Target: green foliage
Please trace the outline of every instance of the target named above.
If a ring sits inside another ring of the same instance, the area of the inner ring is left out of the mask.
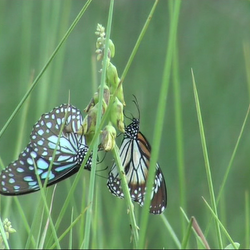
[[[249,199],[249,180],[250,172],[248,114],[250,77],[249,68],[250,62],[249,1],[201,1],[197,0],[183,1],[178,9],[179,1],[159,1],[154,11],[154,1],[135,1],[121,0],[114,3],[110,37],[115,45],[114,64],[123,83],[123,90],[126,103],[125,114],[138,116],[136,107],[132,104],[133,94],[137,97],[140,109],[141,129],[153,146],[153,162],[157,159],[165,176],[168,192],[168,206],[162,215],[145,214],[144,208],[134,205],[136,224],[143,229],[139,233],[140,246],[147,248],[205,248],[205,241],[213,248],[250,248]],[[2,168],[15,159],[27,144],[32,127],[42,114],[63,103],[67,103],[70,90],[70,102],[82,110],[86,107],[101,81],[101,75],[97,71],[103,66],[96,62],[95,47],[96,37],[94,33],[97,23],[102,23],[105,27],[108,20],[110,1],[47,1],[1,0],[0,6],[0,164]],[[16,197],[0,197],[0,213],[1,221],[8,218],[16,232],[2,239],[5,248],[88,248],[132,248],[134,240],[131,231],[126,201],[112,196],[106,187],[107,171],[106,166],[112,167],[112,154],[108,153],[104,161],[97,165],[93,175],[81,169],[78,174],[54,186],[32,194]],[[1,234],[5,232],[1,222]],[[125,116],[125,125],[130,122]],[[147,17],[152,10],[152,16]]]

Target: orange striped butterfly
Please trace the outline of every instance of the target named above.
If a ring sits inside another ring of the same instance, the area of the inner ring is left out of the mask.
[[[148,177],[149,165],[150,158],[151,154],[151,147],[148,141],[144,135],[139,131],[139,119],[133,118],[131,124],[126,127],[124,137],[120,149],[120,155],[127,181],[131,197],[133,201],[138,202],[143,207],[145,197],[147,177]],[[157,163],[155,167],[156,169],[155,174],[155,178],[151,198],[150,213],[157,214],[161,214],[165,209],[167,205],[167,193],[165,181],[163,174],[158,163]],[[124,196],[121,186],[121,182],[116,164],[114,164],[110,170],[108,178],[107,185],[111,193],[119,198],[123,198]]]

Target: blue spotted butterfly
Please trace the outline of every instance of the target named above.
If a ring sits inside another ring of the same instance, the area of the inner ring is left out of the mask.
[[[131,123],[125,128],[125,132],[123,140],[120,149],[120,154],[121,160],[132,200],[139,203],[143,207],[146,190],[146,184],[148,175],[150,158],[151,154],[151,147],[148,141],[144,135],[139,131],[139,119],[133,118]],[[155,167],[155,178],[151,198],[150,213],[157,214],[161,214],[165,209],[167,205],[167,193],[165,181],[163,174],[160,168],[158,162]],[[121,183],[118,170],[116,164],[114,164],[111,169],[108,176],[107,186],[112,194],[120,198],[124,198],[124,194],[122,190]]]
[[[58,107],[54,108],[51,112],[43,114],[37,123],[33,127],[30,137],[30,141],[26,148],[20,154],[17,160],[8,165],[1,173],[0,178],[0,194],[7,195],[18,195],[30,193],[39,190],[37,175],[38,175],[43,184],[46,178],[48,178],[47,186],[54,184],[76,173],[79,169],[88,151],[88,147],[84,136],[77,134],[83,120],[80,110],[69,104],[63,104]],[[84,168],[91,171],[92,156],[90,156]],[[54,151],[56,151],[51,170],[52,171],[48,172]],[[60,137],[59,139],[61,127],[64,126]],[[37,169],[37,173],[36,172],[35,165]]]

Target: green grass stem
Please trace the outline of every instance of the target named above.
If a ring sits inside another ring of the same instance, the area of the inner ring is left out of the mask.
[[[249,101],[250,99],[250,70],[249,72],[250,64],[250,45],[249,40],[248,42],[244,42],[243,45],[244,56],[245,62],[246,73],[247,81],[247,85],[248,89]]]
[[[166,101],[167,97],[170,78],[171,67],[173,58],[173,51],[176,41],[179,13],[180,11],[181,1],[175,1],[175,6],[174,10],[173,19],[170,24],[169,40],[164,68],[162,84],[160,94],[157,111],[155,127],[153,137],[152,152],[150,162],[150,166],[155,166],[157,161],[160,146],[160,142],[162,137],[163,124],[164,120]],[[146,195],[143,209],[142,210],[140,230],[139,237],[139,248],[143,248],[145,243],[145,239],[148,221],[151,192],[146,192]],[[152,190],[153,184],[154,182],[155,168],[151,167],[149,170],[148,179],[147,183],[146,190]]]
[[[139,229],[137,225],[134,210],[134,206],[131,199],[130,194],[127,183],[126,177],[124,172],[124,168],[122,165],[121,159],[119,153],[119,149],[116,144],[112,152],[117,166],[119,170],[119,174],[121,179],[122,188],[128,209],[128,211],[130,219],[130,224],[132,228],[134,243],[134,247],[137,248],[138,246],[138,242],[139,238],[138,229]]]
[[[142,40],[143,40],[145,34],[151,21],[157,5],[159,1],[160,0],[155,0],[154,5],[152,7],[148,17],[142,29],[134,47],[131,53],[127,63],[125,67],[121,76],[121,83],[123,83],[129,69],[137,52]]]
[[[77,217],[70,225],[62,234],[58,239],[59,242],[69,233],[76,224],[86,212],[89,207],[86,207]],[[54,249],[56,246],[56,242],[50,246],[49,249]]]
[[[41,249],[45,248],[44,247],[44,245],[46,237],[48,231],[49,225],[51,222],[51,216],[53,204],[55,192],[56,190],[56,185],[53,189],[52,197],[51,199],[49,211],[48,218],[46,222],[46,224],[44,228],[44,230],[41,237],[37,237],[40,239],[39,246],[38,248]],[[56,244],[59,245],[59,241],[56,240]],[[42,219],[41,221],[41,226],[42,224]],[[53,226],[54,228],[54,225]]]
[[[183,238],[181,246],[181,249],[186,249],[191,235],[192,226],[193,222],[193,218],[192,216],[188,224],[188,226],[186,232],[186,233]]]
[[[175,112],[176,142],[177,166],[178,166],[179,187],[180,193],[179,197],[180,203],[180,205],[185,211],[187,206],[186,191],[186,185],[184,157],[184,147],[183,126],[182,116],[181,99],[181,91],[179,75],[179,71],[178,52],[176,44],[175,45],[173,59],[173,80],[174,102]],[[183,217],[181,217],[182,229],[183,234],[186,229],[185,226],[185,221]]]
[[[192,227],[192,230],[196,238],[197,242],[197,244],[203,247],[203,248],[207,248],[206,247],[200,236],[198,234],[196,230]],[[180,209],[185,219],[188,223],[189,226],[190,221],[188,217],[183,209],[183,208],[180,207]],[[193,216],[190,218],[194,218]]]
[[[161,214],[161,218],[162,218],[164,224],[172,238],[175,243],[177,248],[180,249],[181,249],[181,243],[177,235],[169,222],[164,214]]]
[[[97,154],[99,141],[97,137],[97,139],[94,143],[93,151],[93,155],[92,170],[90,176],[90,182],[89,191],[88,202],[90,205],[90,209],[88,209],[86,215],[85,236],[82,246],[84,247],[82,248],[89,249],[91,223],[92,219],[92,204],[94,197],[95,178],[95,174],[97,159]],[[107,26],[106,31],[106,36],[104,53],[103,64],[101,79],[100,89],[99,94],[99,100],[102,100],[103,100],[104,85],[105,85],[106,78],[107,64],[108,54],[109,42],[111,30],[112,18],[113,14],[114,0],[111,0],[110,3]],[[102,101],[98,103],[96,126],[95,134],[99,134],[98,127],[100,125],[102,116]]]
[[[36,172],[38,182],[40,189],[41,198],[43,202],[44,203],[42,203],[45,209],[45,211],[48,217],[49,222],[52,232],[52,236],[54,239],[56,243],[57,249],[61,249],[60,244],[58,240],[57,231],[54,224],[52,220],[51,213],[49,206],[47,202],[48,202],[46,198],[46,194],[48,190],[46,189],[46,185],[42,186],[44,185],[41,183],[40,177],[37,173],[37,167],[35,162],[34,160],[34,164]],[[54,151],[52,159],[55,155],[55,151]],[[54,159],[53,158],[51,162],[53,162]],[[50,168],[49,173],[51,170]],[[58,141],[57,143],[59,144]],[[57,148],[58,144],[56,147]],[[46,179],[45,182],[46,184]]]
[[[249,249],[250,245],[250,217],[249,215],[250,211],[249,206],[250,208],[249,203],[249,193],[247,190],[245,193],[245,248],[248,249]]]
[[[69,244],[68,249],[73,249],[73,228],[72,226],[69,230]],[[70,223],[71,221],[70,225],[72,225],[72,224],[74,220],[73,221],[74,217],[74,210],[72,206],[71,214],[71,218]]]
[[[208,185],[210,196],[211,201],[213,210],[217,217],[217,209],[213,185],[211,172],[210,167],[208,154],[206,144],[206,142],[204,130],[202,118],[200,106],[198,94],[194,77],[193,70],[191,70],[192,77],[193,87],[195,102],[197,113],[198,120],[200,133],[201,141],[202,146],[206,172]],[[217,235],[218,240],[219,248],[223,249],[223,246],[220,228],[217,220],[215,220],[215,223]]]
[[[234,159],[239,145],[240,139],[241,141],[242,136],[246,123],[249,114],[250,108],[250,104],[247,111],[247,112],[242,125],[237,141],[235,146],[230,160],[227,168],[223,178],[222,183],[220,187],[220,188],[216,201],[217,206],[219,202],[223,191],[224,191],[225,185],[228,178],[228,176],[230,172],[233,162]]]
[[[221,222],[216,214],[212,208],[204,198],[205,197],[202,197],[205,203],[209,209],[215,220],[220,227],[223,231],[226,236],[231,243],[234,248],[234,249],[238,249],[238,247],[233,240],[229,234],[226,229]],[[223,248],[224,250],[224,247]]]

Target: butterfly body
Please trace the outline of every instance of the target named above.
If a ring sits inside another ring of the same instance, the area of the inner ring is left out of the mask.
[[[139,119],[133,118],[132,123],[126,127],[124,137],[120,149],[120,155],[131,197],[132,200],[139,203],[143,207],[146,190],[146,185],[148,177],[149,165],[151,153],[151,147],[145,136],[139,131]],[[163,174],[160,168],[158,162],[155,167],[155,178],[152,190],[151,196],[151,200],[150,213],[156,214],[160,214],[165,210],[167,203],[167,195],[166,186]],[[107,185],[112,194],[121,198],[125,197],[124,196],[121,186],[121,182],[116,164],[114,164],[110,170]]]
[[[76,133],[81,126],[83,118],[79,109],[75,108],[73,105],[63,104],[60,106],[55,108],[50,112],[42,115],[38,122],[33,127],[30,137],[30,141],[26,148],[20,154],[17,160],[8,165],[1,173],[0,178],[0,193],[6,195],[18,195],[25,194],[39,190],[39,186],[37,176],[38,175],[43,185],[46,178],[48,178],[47,186],[52,185],[76,173],[79,169],[88,151],[88,147],[86,144],[85,137]],[[90,171],[92,159],[90,155],[84,168]],[[52,164],[50,172],[50,164]]]

